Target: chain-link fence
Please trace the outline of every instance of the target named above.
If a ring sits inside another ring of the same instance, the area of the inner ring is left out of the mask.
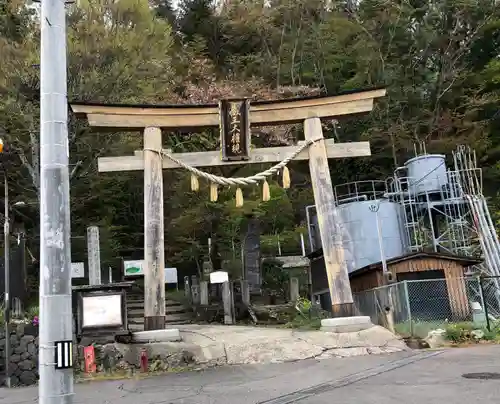
[[[423,338],[427,336],[429,331],[459,323],[470,323],[479,328],[489,328],[491,323],[500,317],[500,278],[484,277],[471,277],[469,278],[454,278],[404,281],[354,294],[355,303],[360,313],[371,317],[373,323],[394,329],[399,335]]]

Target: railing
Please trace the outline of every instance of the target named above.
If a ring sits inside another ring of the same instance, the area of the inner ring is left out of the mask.
[[[371,317],[373,323],[389,328],[388,319],[386,308],[390,307],[395,331],[404,337],[414,337],[425,338],[430,331],[458,323],[472,323],[475,327],[490,329],[491,324],[500,318],[500,290],[497,286],[496,278],[491,277],[466,277],[462,278],[404,281],[354,294],[354,301],[360,313]]]

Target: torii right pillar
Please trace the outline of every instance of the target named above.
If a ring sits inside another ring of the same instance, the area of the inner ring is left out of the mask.
[[[314,142],[309,148],[309,166],[322,245],[326,272],[328,280],[331,299],[333,317],[350,317],[355,316],[355,311],[347,267],[344,262],[344,253],[342,243],[342,236],[338,228],[338,221],[335,216],[336,214],[333,189],[329,168],[327,151],[323,135],[320,117],[311,117],[304,121],[305,140],[313,140]]]

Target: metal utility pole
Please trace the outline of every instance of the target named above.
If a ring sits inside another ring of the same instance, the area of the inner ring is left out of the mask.
[[[9,370],[10,364],[10,339],[8,330],[10,319],[10,268],[9,269],[10,261],[9,236],[10,232],[9,225],[9,198],[7,174],[4,168],[4,272],[4,281],[5,285],[4,292],[4,313],[5,339],[5,375],[6,373],[5,380],[6,387],[11,387]]]
[[[40,278],[39,391],[39,404],[68,404],[73,402],[72,335],[71,271],[69,186],[68,162],[69,158],[67,115],[68,108],[67,101],[66,24],[65,2],[60,0],[41,0],[41,52],[40,67],[41,71],[40,84],[41,108],[40,154]]]

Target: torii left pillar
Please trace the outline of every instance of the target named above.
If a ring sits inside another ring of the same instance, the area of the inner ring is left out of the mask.
[[[146,149],[162,150],[162,133],[160,128],[154,127],[147,127],[144,132],[144,224],[145,228],[144,239],[144,330],[156,330],[165,328],[165,294],[164,271],[165,264],[164,251],[164,218],[163,195],[162,154]]]

